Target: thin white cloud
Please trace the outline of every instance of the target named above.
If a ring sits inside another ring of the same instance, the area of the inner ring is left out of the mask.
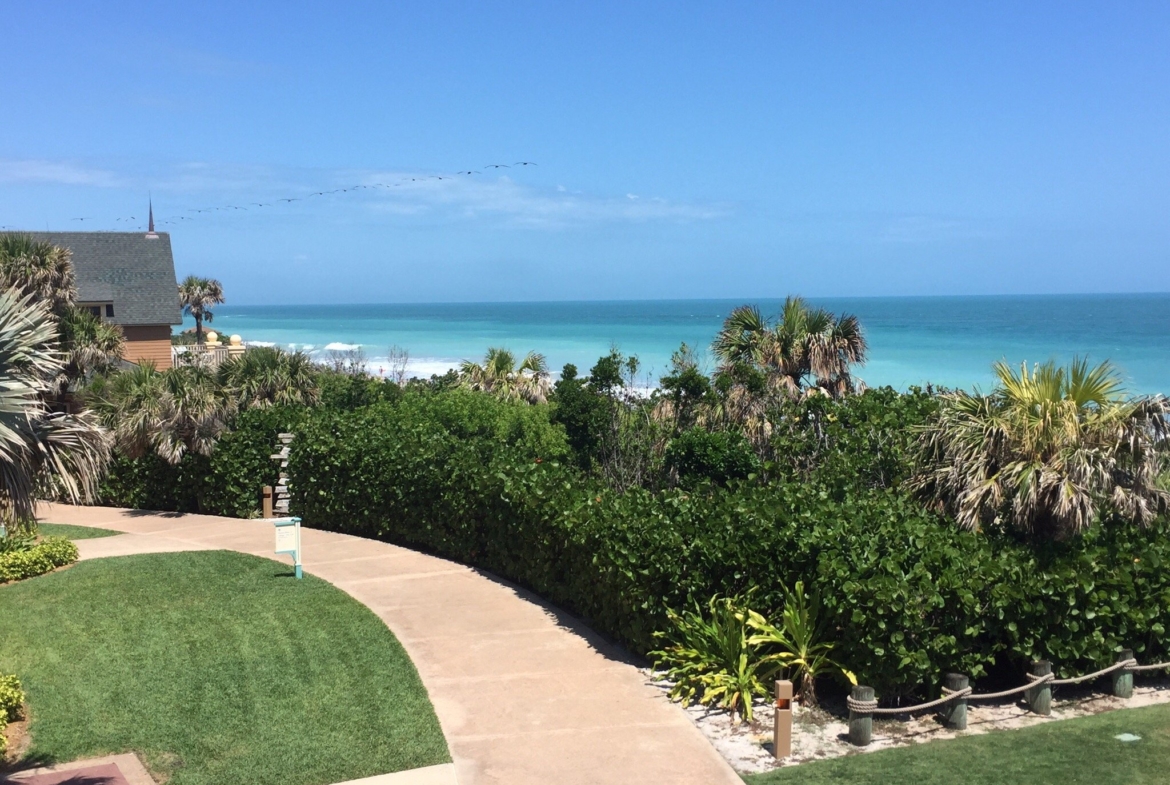
[[[642,199],[630,193],[621,197],[590,196],[568,192],[561,187],[549,189],[521,184],[506,176],[495,179],[475,178],[417,178],[412,182],[409,175],[391,172],[365,176],[364,183],[375,186],[365,192],[371,209],[385,213],[403,215],[432,214],[474,219],[488,217],[505,219],[517,225],[551,229],[587,224],[620,221],[624,222],[673,221],[687,222],[711,220],[727,215],[730,211],[726,205],[677,202],[660,198]]]
[[[729,205],[682,202],[633,194],[591,195],[559,185],[531,185],[508,176],[431,174],[414,171],[320,170],[191,162],[154,169],[129,169],[117,172],[67,162],[38,160],[0,161],[0,182],[42,183],[85,187],[116,188],[152,193],[158,225],[176,225],[181,222],[251,218],[256,215],[303,213],[309,208],[335,214],[340,207],[348,210],[344,220],[380,220],[420,218],[457,221],[496,220],[517,226],[550,229],[618,222],[632,223],[658,221],[695,222],[720,218],[731,212]],[[110,229],[129,218],[108,215]]]
[[[125,182],[122,178],[110,171],[81,166],[66,162],[39,160],[0,160],[0,182],[19,183],[36,183],[66,185],[81,185],[107,188],[123,186]]]

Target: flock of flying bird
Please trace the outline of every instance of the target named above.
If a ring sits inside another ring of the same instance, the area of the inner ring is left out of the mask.
[[[198,219],[201,214],[223,211],[245,211],[253,208],[258,209],[307,200],[318,197],[355,191],[398,187],[411,182],[422,182],[430,180],[452,180],[459,176],[469,176],[482,174],[481,170],[469,170],[458,171],[453,175],[422,175],[415,177],[402,177],[397,182],[362,184],[330,190],[322,190],[297,197],[280,198],[263,202],[249,203],[245,206],[237,205],[229,205],[189,209],[185,211],[195,215],[179,215],[171,218],[155,221],[157,225],[175,225],[182,221],[193,221]],[[518,161],[511,164],[485,164],[484,169],[500,169],[504,168],[538,166],[536,162]],[[115,224],[120,224],[128,229],[131,222],[142,221],[134,216],[113,219]],[[101,220],[89,217],[78,217],[70,220],[80,222]]]

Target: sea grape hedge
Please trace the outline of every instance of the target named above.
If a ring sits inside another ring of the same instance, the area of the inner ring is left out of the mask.
[[[718,594],[750,593],[752,606],[769,613],[780,607],[785,589],[800,578],[820,593],[841,660],[883,695],[922,692],[952,669],[978,676],[1005,673],[1017,682],[1023,662],[1035,657],[1051,658],[1067,674],[1111,662],[1120,647],[1133,647],[1143,662],[1167,655],[1166,623],[1170,612],[1170,552],[1164,523],[1143,531],[1106,521],[1080,540],[1041,546],[961,531],[899,490],[897,466],[872,469],[880,483],[824,481],[815,466],[798,478],[767,483],[731,480],[725,488],[709,484],[663,491],[612,492],[577,469],[561,428],[549,422],[546,408],[498,402],[485,395],[455,390],[441,393],[408,392],[400,399],[346,412],[323,412],[305,422],[292,449],[293,512],[311,526],[395,541],[489,569],[586,618],[594,627],[643,653],[653,645],[653,633],[664,628],[667,611]],[[890,450],[903,442],[890,435]]]
[[[187,453],[177,465],[171,465],[152,453],[135,459],[116,455],[99,491],[99,502],[111,506],[168,511],[202,513],[247,518],[259,515],[262,487],[276,484],[279,463],[271,459],[280,432],[295,430],[309,415],[303,407],[272,407],[246,410],[235,417],[229,430],[221,436],[210,457]]]

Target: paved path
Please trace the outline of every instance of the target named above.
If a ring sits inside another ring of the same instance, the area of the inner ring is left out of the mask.
[[[578,621],[512,585],[456,563],[381,542],[306,528],[301,534],[305,570],[332,583],[372,609],[389,626],[409,653],[429,694],[450,748],[459,785],[610,785],[743,785],[741,781],[679,708],[666,701],[659,690],[647,684],[634,665]],[[273,528],[269,523],[207,516],[152,513],[106,508],[44,505],[37,511],[46,522],[104,527],[129,534],[77,541],[83,559],[164,551],[224,549],[272,558]]]

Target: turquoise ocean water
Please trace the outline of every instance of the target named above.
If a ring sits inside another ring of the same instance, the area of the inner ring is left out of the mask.
[[[463,359],[479,359],[489,346],[503,346],[521,354],[530,350],[542,351],[554,372],[570,361],[584,372],[612,346],[640,357],[649,386],[669,365],[670,354],[683,342],[705,349],[729,311],[744,300],[261,306],[219,306],[212,327],[223,335],[240,334],[246,341],[306,349],[318,355],[327,349],[361,346],[376,374],[392,344],[410,351],[412,373],[424,375],[445,370]],[[1121,370],[1135,393],[1170,392],[1170,294],[1088,295],[870,298],[809,298],[815,304],[859,316],[870,344],[870,361],[857,374],[871,386],[890,384],[898,388],[930,382],[951,387],[991,386],[993,361],[1032,362],[1086,355],[1093,361],[1111,359]],[[765,314],[775,315],[781,300],[756,300]]]

